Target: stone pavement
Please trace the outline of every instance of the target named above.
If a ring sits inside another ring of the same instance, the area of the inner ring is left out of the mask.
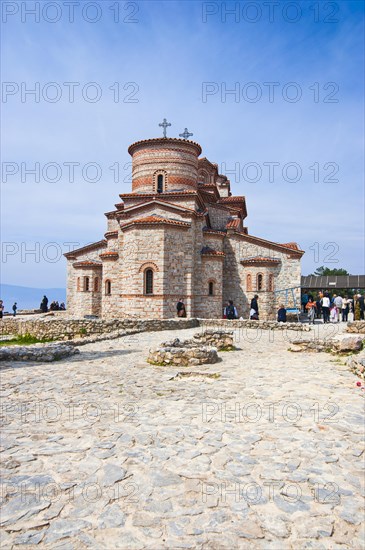
[[[123,338],[86,345],[80,349],[80,354],[56,363],[3,363],[1,370],[2,392],[2,548],[86,549],[177,548],[276,550],[364,548],[363,521],[364,491],[363,416],[364,392],[355,386],[357,379],[345,364],[347,358],[338,358],[326,353],[292,353],[288,351],[289,339],[298,339],[298,333],[245,330],[235,332],[237,351],[219,353],[222,360],[216,364],[191,367],[157,367],[146,364],[149,348],[175,337],[190,338],[201,328],[175,332],[140,333]],[[325,325],[304,336],[330,337],[345,327]]]

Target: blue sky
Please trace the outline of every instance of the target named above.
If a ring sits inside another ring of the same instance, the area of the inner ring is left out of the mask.
[[[251,234],[279,242],[297,241],[306,252],[301,263],[304,275],[322,265],[347,268],[352,274],[364,273],[364,177],[363,76],[364,2],[294,2],[289,10],[286,2],[279,2],[270,21],[269,5],[263,2],[217,2],[119,2],[119,22],[113,21],[116,2],[107,0],[86,8],[90,2],[79,1],[71,24],[67,4],[58,1],[58,10],[42,1],[38,22],[21,7],[34,8],[34,2],[3,2],[2,65],[3,94],[2,113],[2,283],[37,287],[64,286],[66,278],[65,261],[61,256],[73,244],[82,245],[102,238],[107,224],[103,213],[112,210],[120,193],[130,191],[128,145],[134,141],[162,135],[158,124],[165,116],[172,124],[168,135],[175,137],[187,126],[203,149],[203,155],[230,171],[233,193],[246,196],[248,211],[247,225]],[[39,162],[40,182],[25,171]],[[39,82],[40,98],[20,93],[35,87]],[[68,163],[75,162],[74,181],[70,181]],[[69,82],[74,83],[74,102],[69,102]],[[234,15],[224,14],[224,8],[238,10]],[[101,93],[100,100],[92,102],[95,92]],[[119,166],[119,181],[115,181],[115,167]],[[269,166],[276,171],[270,180]],[[236,94],[225,94],[224,90],[236,90]],[[86,21],[99,15],[99,22]],[[98,165],[99,174],[88,162]],[[51,102],[58,92],[60,100]],[[92,182],[95,173],[101,179]]]

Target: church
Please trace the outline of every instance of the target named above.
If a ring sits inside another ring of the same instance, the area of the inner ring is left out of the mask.
[[[211,318],[222,318],[224,308],[228,300],[233,300],[239,317],[249,318],[250,302],[254,295],[258,295],[260,319],[274,319],[278,305],[282,302],[289,307],[294,305],[284,301],[286,289],[293,289],[290,294],[299,301],[302,251],[295,242],[276,243],[251,235],[245,223],[247,214],[245,196],[232,196],[229,179],[218,172],[218,165],[201,156],[202,150],[199,144],[189,139],[191,135],[187,130],[177,138],[166,137],[166,128],[170,124],[163,120],[163,137],[138,141],[129,146],[128,151],[132,158],[132,192],[122,194],[114,209],[106,213],[107,229],[103,239],[65,254],[67,261],[67,308],[75,316],[93,315],[108,319],[135,317],[146,318],[172,318],[176,316],[176,304],[180,299],[184,300],[188,317]]]

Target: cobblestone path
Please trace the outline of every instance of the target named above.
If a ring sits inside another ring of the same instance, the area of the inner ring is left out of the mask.
[[[2,516],[2,548],[103,549],[162,548],[247,549],[364,549],[364,537],[362,529],[364,498],[364,394],[356,385],[357,378],[347,370],[344,359],[324,353],[290,353],[289,338],[298,339],[298,333],[257,333],[251,329],[235,333],[239,351],[220,353],[222,361],[216,364],[187,368],[152,367],[145,362],[150,347],[173,337],[189,337],[200,329],[190,329],[179,334],[170,332],[146,333],[84,346],[77,357],[50,364],[23,363],[2,365]],[[319,336],[335,327],[324,326],[316,329]]]

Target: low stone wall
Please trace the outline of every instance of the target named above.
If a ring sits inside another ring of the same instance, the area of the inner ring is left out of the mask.
[[[177,365],[182,366],[206,364],[207,363],[216,363],[218,360],[218,350],[234,350],[233,335],[233,331],[222,331],[208,330],[201,333],[195,334],[191,339],[181,340],[178,337],[171,341],[164,342],[157,348],[151,350],[147,360],[150,364],[159,365]],[[216,346],[211,345],[215,342]]]
[[[280,323],[276,321],[265,321],[243,320],[214,319],[213,319],[198,319],[201,328],[212,327],[216,330],[223,329],[250,328],[256,329],[259,328],[265,330],[291,330],[296,331],[309,332],[311,329],[308,324],[296,323]]]
[[[288,350],[294,352],[300,352],[304,351],[315,352],[333,352],[341,354],[341,353],[356,352],[361,350],[363,346],[363,339],[359,336],[353,336],[341,335],[333,339],[301,340],[293,340]]]
[[[212,364],[218,362],[218,356],[217,349],[209,346],[191,347],[186,347],[174,346],[172,347],[162,347],[151,350],[147,362],[154,365],[165,366],[171,365],[182,366],[188,366],[206,364]]]
[[[346,332],[351,333],[356,333],[365,334],[365,321],[356,321],[352,322],[349,322],[347,325]]]
[[[70,345],[62,343],[49,343],[41,344],[39,343],[26,346],[19,346],[15,345],[4,347],[0,347],[0,361],[29,361],[50,362],[60,360],[75,354],[80,353],[78,349]]]
[[[107,320],[97,319],[81,319],[77,320],[69,319],[62,319],[46,318],[44,319],[31,320],[13,319],[4,319],[0,321],[0,334],[13,334],[22,335],[29,334],[39,339],[68,340],[84,336],[100,335],[110,333],[114,333],[119,330],[132,330],[137,332],[152,331],[175,330],[199,327],[198,319],[171,319],[167,320],[149,319],[140,320],[136,319]]]
[[[171,330],[181,330],[200,326],[204,329],[210,328],[215,332],[225,329],[248,328],[268,330],[289,330],[307,332],[311,330],[309,325],[298,323],[280,323],[273,321],[230,320],[220,319],[167,319],[163,320],[155,319],[117,319],[113,320],[95,319],[64,319],[50,316],[39,319],[29,319],[7,318],[0,321],[0,335],[12,334],[21,335],[29,334],[39,339],[70,340],[77,338],[99,336],[113,333],[118,338],[118,331],[133,331],[137,332]]]
[[[206,330],[193,335],[192,341],[194,345],[198,346],[205,345],[215,347],[219,351],[223,350],[227,351],[235,349],[233,338],[233,331],[229,331],[217,330],[211,329],[213,330]]]

